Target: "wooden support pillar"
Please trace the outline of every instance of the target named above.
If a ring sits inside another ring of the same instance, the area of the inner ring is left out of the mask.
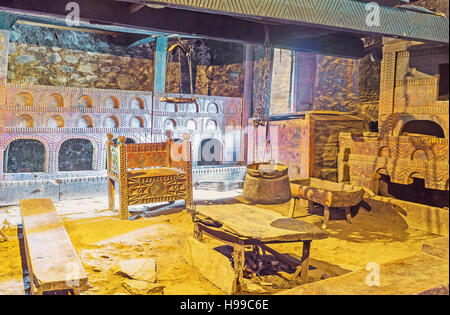
[[[168,37],[158,37],[156,40],[155,68],[154,87],[154,94],[162,94],[165,92],[166,74],[166,65],[167,51]]]
[[[316,55],[302,52],[296,52],[295,57],[295,68],[294,83],[295,87],[294,92],[294,111],[297,112],[305,111],[309,111],[313,109],[312,107],[314,102],[314,90],[316,75]]]
[[[244,92],[243,96],[242,119],[242,124],[243,128],[242,135],[242,140],[241,142],[242,146],[240,152],[240,160],[246,164],[248,164],[248,121],[251,115],[252,111],[252,102],[253,80],[253,45],[247,44],[244,47]]]

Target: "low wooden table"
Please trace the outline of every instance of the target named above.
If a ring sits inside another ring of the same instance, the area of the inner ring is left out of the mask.
[[[51,200],[52,199],[34,199],[32,200],[21,200],[20,205],[22,216],[24,241],[26,258],[29,271],[31,294],[43,294],[47,292],[58,291],[63,290],[75,294],[87,289],[88,283],[87,275],[62,223]]]
[[[237,282],[236,287],[238,292],[243,280],[243,272],[245,264],[245,247],[251,245],[257,253],[259,248],[272,254],[280,260],[295,268],[294,279],[300,274],[301,281],[308,282],[308,273],[311,242],[315,240],[325,239],[329,236],[327,232],[312,224],[300,220],[290,219],[272,211],[243,204],[227,205],[198,206],[193,215],[195,226],[194,234],[197,240],[202,241],[204,233],[234,248],[233,255],[234,267]],[[299,265],[297,260],[287,255],[279,253],[268,246],[272,244],[298,242],[303,243],[301,260]]]

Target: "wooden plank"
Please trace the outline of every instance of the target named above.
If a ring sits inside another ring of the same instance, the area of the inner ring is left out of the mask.
[[[407,39],[444,42],[449,43],[449,23],[446,17],[398,8],[388,7],[378,4],[377,9],[382,20],[377,26],[367,23],[368,13],[372,11],[365,1],[345,0],[249,0],[233,0],[232,3],[223,4],[223,0],[200,0],[196,1],[176,0],[154,0],[153,2],[163,3],[170,7],[228,15],[249,17],[248,18],[256,17],[261,20],[271,21],[276,20],[286,24],[293,23],[308,26],[312,26],[344,32],[355,32],[368,35],[397,37]]]
[[[0,226],[0,237],[2,237],[4,241],[9,241],[9,239],[2,229],[3,229],[3,226]]]
[[[203,277],[219,288],[226,294],[230,295],[235,293],[237,289],[236,277],[235,272],[230,263],[227,257],[216,251],[208,247],[192,237],[188,237],[187,240],[184,254],[184,258],[187,262],[195,267]]]
[[[196,220],[207,223],[215,222],[221,225],[223,230],[238,236],[256,239],[262,242],[285,242],[323,239],[329,237],[327,232],[312,224],[298,220],[290,219],[272,211],[244,204],[235,204],[231,205],[201,206],[196,207]],[[283,226],[287,227],[281,228]]]
[[[20,206],[22,215],[23,229],[26,241],[26,251],[28,266],[30,273],[30,279],[38,294],[46,291],[50,291],[72,289],[76,291],[82,291],[87,289],[87,275],[80,261],[61,220],[57,214],[51,199],[34,199],[32,200],[20,200]]]

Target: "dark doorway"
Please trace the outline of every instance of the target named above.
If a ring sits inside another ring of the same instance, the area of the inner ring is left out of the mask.
[[[83,139],[71,139],[64,142],[61,146],[59,151],[58,166],[58,171],[80,171],[93,170],[93,162],[94,148],[92,144],[89,140]]]
[[[7,147],[4,153],[4,173],[20,173],[41,172],[45,172],[46,149],[43,143],[37,140],[31,139],[19,139],[11,142]]]
[[[445,134],[443,130],[440,125],[432,121],[426,120],[414,120],[406,122],[402,130],[401,135],[405,135],[414,134],[422,135],[431,136],[439,138],[445,138]]]
[[[438,190],[425,188],[425,183],[423,179],[417,178],[413,178],[413,183],[409,185],[404,185],[390,182],[390,176],[385,175],[381,175],[380,184],[380,189],[379,194],[383,196],[393,197],[402,200],[441,208],[449,206],[449,192]]]
[[[222,145],[220,141],[216,139],[206,139],[201,142],[199,149],[198,156],[198,165],[203,166],[220,165],[222,164],[223,150]]]

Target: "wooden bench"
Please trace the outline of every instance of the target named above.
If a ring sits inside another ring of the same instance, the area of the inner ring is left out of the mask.
[[[8,241],[9,239],[3,230],[4,228],[3,224],[1,222],[0,224],[0,238],[4,240],[2,241]]]
[[[187,209],[191,208],[193,202],[192,187],[192,171],[191,144],[188,134],[184,135],[184,140],[182,144],[174,143],[169,132],[168,141],[160,143],[125,144],[126,138],[122,136],[118,138],[118,144],[114,144],[112,134],[108,134],[107,151],[108,189],[109,209],[115,209],[115,182],[119,183],[120,197],[120,218],[125,220],[129,218],[128,206],[168,201],[172,203],[177,200],[185,200]]]
[[[88,279],[84,269],[70,240],[61,220],[57,214],[51,199],[33,199],[31,200],[21,200],[20,204],[23,226],[23,234],[26,258],[29,272],[31,290],[31,294],[41,294],[60,291],[64,291],[71,294],[77,294],[87,289]]]

